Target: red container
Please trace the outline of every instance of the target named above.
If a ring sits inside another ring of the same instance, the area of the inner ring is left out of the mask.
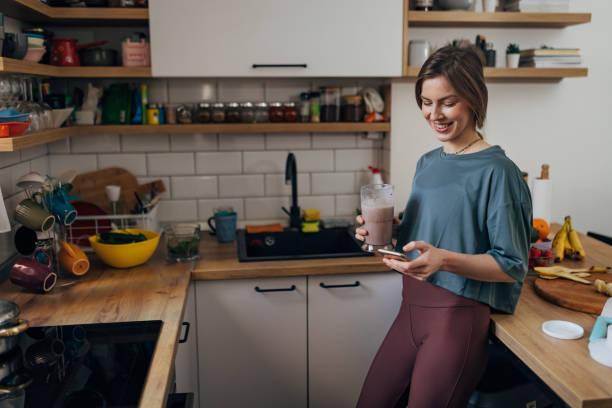
[[[23,134],[30,124],[30,121],[24,122],[8,122],[0,123],[0,137],[12,137],[19,136]]]
[[[80,66],[80,59],[77,51],[96,46],[106,44],[107,40],[98,41],[77,46],[77,39],[53,38],[52,42],[51,51],[49,62],[51,65],[62,66]]]

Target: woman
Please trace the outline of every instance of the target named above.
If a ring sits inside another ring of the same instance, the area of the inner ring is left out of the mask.
[[[500,312],[514,313],[527,267],[532,214],[530,192],[519,170],[499,146],[490,146],[478,131],[485,122],[488,96],[480,56],[472,49],[447,46],[432,54],[421,69],[415,85],[416,99],[424,117],[443,146],[423,155],[418,161],[411,192],[398,232],[396,250],[406,252],[410,261],[385,256],[382,261],[390,268],[403,274],[403,301],[397,316],[372,363],[360,396],[358,407],[401,407],[418,408],[465,407],[486,366],[490,309]],[[364,240],[368,232],[362,227],[355,232],[358,239]]]

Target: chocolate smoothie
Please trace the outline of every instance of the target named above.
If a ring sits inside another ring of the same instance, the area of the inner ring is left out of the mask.
[[[392,241],[392,229],[394,208],[391,206],[387,207],[362,207],[362,215],[365,222],[363,226],[368,232],[365,238],[365,242],[371,245],[382,246],[390,244]]]

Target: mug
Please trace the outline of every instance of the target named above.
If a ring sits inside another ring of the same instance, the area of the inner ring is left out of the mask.
[[[235,239],[236,227],[236,223],[237,217],[235,212],[223,211],[218,211],[211,217],[207,221],[209,226],[213,233],[217,235],[218,242],[231,242]],[[214,221],[214,225],[213,225],[212,221]]]
[[[59,223],[67,226],[72,224],[76,220],[77,213],[74,207],[69,203],[68,198],[65,192],[62,188],[57,188],[50,193],[46,195],[46,202],[48,207]]]
[[[87,256],[77,245],[62,241],[61,244],[62,247],[58,254],[59,262],[63,270],[76,276],[84,275],[89,270],[90,264]]]
[[[428,58],[430,54],[431,48],[429,42],[422,40],[410,40],[409,43],[409,66],[422,66]]]
[[[43,231],[47,231],[54,227],[55,221],[53,216],[42,204],[37,202],[34,198],[27,198],[23,200],[15,207],[14,220],[32,230]],[[34,197],[39,196],[38,192]]]
[[[52,257],[46,254],[47,264],[39,263],[36,259],[37,254],[45,251],[37,250],[31,258],[20,258],[12,267],[10,271],[10,281],[16,285],[35,291],[39,291],[45,293],[50,291],[56,285],[57,275],[53,272]]]

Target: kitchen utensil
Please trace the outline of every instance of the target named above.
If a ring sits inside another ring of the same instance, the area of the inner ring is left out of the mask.
[[[39,189],[45,182],[45,178],[41,176],[37,171],[31,171],[18,178],[16,185],[18,187],[27,190]]]
[[[7,109],[5,110],[0,110],[0,123],[13,122],[26,122],[29,116],[27,113],[23,114],[14,109]]]
[[[69,273],[76,276],[81,276],[88,272],[90,265],[87,255],[75,244],[71,244],[62,240],[61,245],[62,247],[58,254],[59,263],[64,270]]]
[[[22,257],[11,268],[9,277],[12,283],[30,290],[46,293],[52,290],[56,283],[57,276],[53,269],[52,257],[46,254],[48,262],[46,265],[38,262],[35,257],[39,251],[37,250],[31,258]]]
[[[70,225],[76,220],[77,212],[73,206],[69,201],[70,197],[67,196],[65,192],[61,187],[57,187],[52,191],[46,194],[46,206],[61,225]]]
[[[0,123],[0,137],[14,137],[22,135],[26,130],[30,124],[29,120],[24,122],[8,122]]]
[[[27,321],[22,319],[15,318],[5,325],[0,329],[0,355],[5,355],[3,354],[10,352],[18,344],[20,335],[23,332],[27,329],[29,325]]]
[[[70,237],[70,241],[82,247],[90,246],[88,237],[102,232],[107,232],[111,230],[111,224],[110,220],[82,220],[77,217],[74,223],[67,227],[67,236]],[[82,201],[78,201],[73,203],[72,203],[77,212],[80,216],[92,216],[107,215],[109,214],[93,203]]]
[[[144,241],[125,244],[103,244],[98,242],[98,235],[89,236],[89,241],[97,256],[106,264],[112,267],[119,268],[130,268],[144,263],[148,261],[155,251],[159,242],[160,234],[153,231],[138,229],[127,229],[123,230],[118,230],[113,232],[136,234],[142,233],[147,239]]]
[[[50,51],[51,53],[52,40],[54,33],[41,27],[32,27],[34,28],[23,29],[22,32],[27,35],[33,34],[41,37],[44,39],[43,46],[46,51],[42,58],[39,62],[47,64],[49,61]]]
[[[53,227],[55,222],[53,215],[40,203],[39,203],[32,198],[26,198],[16,205],[14,216],[14,220],[33,230],[42,231],[47,231]]]
[[[431,51],[431,47],[428,41],[424,40],[410,40],[409,43],[409,65],[414,66],[422,66],[429,56]]]
[[[71,107],[70,108],[58,109],[52,109],[52,114],[53,128],[57,128],[61,127],[71,114],[75,108]]]
[[[212,232],[216,235],[219,242],[232,242],[235,238],[237,216],[235,212],[223,211],[217,211],[213,216],[208,218],[207,222]]]
[[[561,339],[578,339],[582,337],[584,333],[584,329],[580,326],[574,323],[568,321],[556,320],[550,320],[552,321],[547,321],[542,324],[542,331],[549,336]]]
[[[593,285],[589,285],[565,279],[560,279],[548,280],[539,278],[534,281],[534,288],[537,294],[546,300],[550,302],[570,309],[598,315],[600,314],[608,298],[606,295],[596,292]],[[593,272],[590,276],[583,278],[592,282],[596,279],[600,279],[608,282],[612,282],[612,273],[600,272]]]
[[[117,65],[117,57],[118,53],[116,50],[108,49],[97,48],[84,49],[79,51],[79,55],[80,61],[82,66],[112,66]]]
[[[28,46],[28,39],[26,34],[20,33],[5,33],[5,37],[3,43],[2,56],[6,57],[20,60],[24,58],[27,52]]]
[[[77,39],[53,38],[52,42],[50,62],[51,65],[64,66],[80,66],[80,61],[78,51],[83,49],[105,44],[109,41],[106,40],[93,42],[77,46]]]
[[[14,238],[14,242],[16,250],[22,255],[31,255],[34,251],[36,247],[37,235],[35,231],[28,228],[23,225],[16,230]]]

